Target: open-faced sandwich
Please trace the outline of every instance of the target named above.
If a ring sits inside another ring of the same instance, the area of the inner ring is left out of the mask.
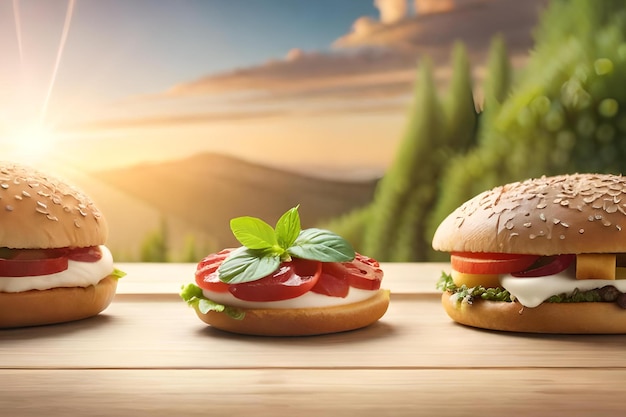
[[[231,229],[237,239],[243,246],[208,255],[198,264],[194,283],[183,287],[181,297],[195,309],[199,318],[215,328],[240,334],[279,336],[301,336],[340,332],[365,327],[379,320],[386,312],[389,302],[389,291],[380,289],[383,273],[377,261],[357,253],[347,241],[330,231],[314,228],[302,230],[298,212],[295,206],[281,217],[274,228],[260,219],[252,217],[239,217],[231,220]]]

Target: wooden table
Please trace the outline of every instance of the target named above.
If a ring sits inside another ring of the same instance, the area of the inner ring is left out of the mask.
[[[513,334],[477,330],[452,323],[443,311],[434,285],[446,264],[384,264],[384,286],[393,290],[390,308],[381,321],[369,328],[340,334],[299,338],[266,338],[231,335],[205,326],[176,294],[181,285],[192,280],[195,264],[120,264],[129,275],[121,280],[114,303],[96,318],[60,325],[0,331],[0,416],[297,416],[542,416],[626,416],[626,336],[558,336]]]

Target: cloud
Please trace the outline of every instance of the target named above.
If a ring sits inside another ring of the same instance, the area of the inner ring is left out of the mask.
[[[408,14],[408,4],[407,0],[375,0],[374,3],[375,7],[377,7],[380,13],[380,21],[384,24],[392,24],[397,22],[405,18]]]
[[[456,0],[415,0],[414,3],[415,10],[417,15],[423,15],[433,13],[449,12],[455,8],[457,2],[463,3],[463,1]]]
[[[492,37],[496,34],[503,34],[513,61],[522,63],[532,45],[531,32],[537,21],[539,12],[548,0],[414,0],[373,0],[380,13],[379,19],[364,16],[356,19],[350,32],[336,40],[328,51],[307,51],[296,48],[287,52],[284,57],[256,65],[213,74],[177,84],[162,93],[159,98],[210,97],[222,97],[225,107],[230,106],[253,113],[253,108],[265,103],[289,109],[299,100],[318,106],[343,100],[346,107],[360,112],[364,101],[376,102],[381,109],[386,106],[381,100],[409,99],[418,60],[425,56],[431,57],[438,71],[438,82],[443,86],[449,77],[450,53],[455,42],[462,40],[466,46],[479,81]]]
[[[365,25],[362,21],[363,17],[356,20],[350,32],[338,38],[332,45],[337,49],[370,47],[372,46],[406,50],[419,51],[427,47],[445,48],[458,40],[462,40],[474,48],[483,48],[489,45],[490,38],[497,33],[501,33],[515,47],[531,47],[531,29],[537,21],[539,11],[547,4],[547,0],[418,0],[414,2],[415,14],[393,22],[377,21],[367,18]]]

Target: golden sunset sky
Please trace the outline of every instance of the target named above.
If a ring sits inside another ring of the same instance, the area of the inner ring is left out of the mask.
[[[462,40],[468,46],[478,84],[492,35],[503,34],[514,62],[522,62],[532,44],[531,31],[546,1],[486,0],[291,0],[180,0],[119,0],[99,1],[77,0],[0,0],[0,142],[4,158],[36,163],[54,161],[86,171],[185,157],[199,152],[221,152],[262,163],[327,175],[371,176],[381,174],[392,160],[406,123],[417,63],[428,55],[436,65],[435,77],[443,86],[449,77],[449,56],[455,41]]]

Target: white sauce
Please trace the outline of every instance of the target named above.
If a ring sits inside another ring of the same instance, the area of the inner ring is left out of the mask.
[[[47,275],[38,276],[16,277],[0,277],[0,292],[7,292],[11,293],[32,290],[45,290],[60,287],[85,287],[96,284],[114,270],[113,259],[110,251],[103,244],[100,248],[102,254],[102,258],[95,262],[68,261],[68,268],[64,271]]]
[[[579,280],[575,278],[573,268],[555,275],[530,278],[517,278],[509,275],[505,275],[500,278],[501,286],[507,290],[523,305],[530,308],[536,307],[549,298],[554,295],[563,294],[572,294],[576,289],[583,291],[600,288],[609,285],[616,287],[620,292],[626,292],[626,279],[610,280],[593,279]]]
[[[207,298],[221,304],[235,307],[248,308],[280,308],[284,309],[297,308],[305,308],[326,307],[350,304],[368,299],[376,294],[379,290],[366,290],[353,288],[351,287],[348,294],[345,298],[329,296],[311,292],[310,291],[298,297],[285,300],[265,302],[256,302],[241,300],[235,297],[229,292],[216,292],[203,290],[203,295]]]

